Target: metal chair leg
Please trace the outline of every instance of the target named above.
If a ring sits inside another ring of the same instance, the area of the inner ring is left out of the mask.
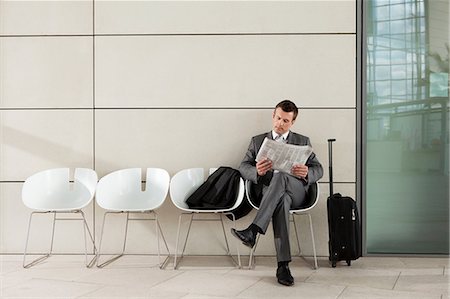
[[[97,262],[96,266],[99,267],[100,267],[99,262],[101,253],[101,249],[103,237],[103,233],[104,231],[106,218],[108,213],[105,213],[103,217],[101,233],[100,234],[99,247],[97,253]]]
[[[167,251],[170,256],[170,252],[165,238],[159,222],[158,220],[157,223],[160,233],[161,231],[161,236],[163,240]]]
[[[195,213],[181,213],[179,217],[177,233],[176,246],[174,257],[174,264],[173,269],[177,269],[180,262],[184,255],[193,221],[203,221],[201,220],[210,221],[221,221],[223,231],[226,245],[227,253],[232,258],[233,262],[241,268],[242,267],[241,262],[239,248],[238,249],[238,259],[237,263],[231,253],[229,246],[229,243],[226,234],[222,217],[224,213],[220,213],[220,219],[194,219]],[[178,252],[181,224],[182,216],[186,214],[190,214],[191,216],[183,246],[183,248],[180,256],[178,256]],[[233,214],[233,225],[235,228],[235,218]]]
[[[99,246],[98,252],[97,263],[97,267],[102,268],[110,264],[118,259],[123,256],[126,248],[126,244],[128,228],[129,217],[129,213],[127,212],[126,224],[125,225],[124,239],[122,247],[122,252],[119,254],[107,260],[101,264],[99,264],[101,252],[101,247],[106,220],[107,215],[110,214],[121,214],[124,212],[105,212],[103,220]]]
[[[310,214],[308,213],[306,214],[298,214],[296,215],[301,216],[303,215],[308,216],[312,243],[313,250],[314,264],[312,265],[313,269],[318,269],[318,265],[316,252],[314,235],[312,222],[312,218]],[[306,260],[304,256],[302,254],[299,240],[299,236],[296,223],[295,220],[295,215],[293,214],[292,216],[295,232],[298,246],[299,250],[299,256]]]
[[[310,214],[308,214],[309,219],[310,229],[312,241],[313,250],[314,260],[314,269],[318,269],[318,265],[316,252],[315,241],[313,227],[312,218]]]
[[[178,249],[179,239],[181,226],[181,222],[183,214],[182,212],[179,216],[179,218],[177,232],[176,247],[174,255],[174,264],[173,268],[174,270],[177,269],[178,263],[177,265]]]
[[[176,249],[175,250],[174,263],[173,270],[177,269],[178,265],[180,261],[179,261],[177,261],[178,253],[179,238],[180,236],[181,224],[182,216],[186,214],[187,213],[181,213],[179,217],[177,233]],[[181,254],[179,258],[179,260],[181,260],[183,258],[189,234],[193,219],[194,214],[193,213],[189,213],[191,216],[186,236]]]
[[[231,254],[228,244],[227,238],[225,232],[223,221],[221,215],[222,229],[223,227],[224,236],[226,241],[228,252],[234,263],[238,265],[239,269],[243,268],[242,267],[240,255],[239,246],[239,241],[235,238],[236,245],[237,251],[237,256],[238,260],[237,263]],[[233,224],[233,228],[236,228],[235,217],[233,213],[227,213],[224,215],[231,215],[232,217]]]
[[[159,268],[161,269],[166,265],[170,258],[170,252],[162,230],[159,222],[158,217],[156,212],[152,211],[152,212],[155,216],[155,221],[157,240]],[[165,245],[168,255],[164,260],[164,261],[161,262],[160,245],[160,235]]]
[[[261,234],[258,234],[256,239],[255,244],[250,250],[249,263],[248,267],[249,269],[253,269],[255,266],[255,252],[259,241],[260,235]]]
[[[97,261],[96,265],[98,268],[102,268],[108,265],[114,261],[118,259],[123,256],[123,253],[125,245],[123,245],[123,248],[122,253],[111,258],[100,264],[99,265],[101,254],[101,249],[103,238],[106,220],[106,219],[109,214],[114,214],[119,212],[105,212],[103,219],[102,227],[100,237],[99,246],[97,254]],[[126,225],[127,227],[128,221],[128,220],[127,220]],[[125,240],[126,238],[126,231],[125,233]]]
[[[155,221],[156,231],[157,240],[158,244],[157,243],[158,254],[159,266],[161,270],[168,261],[170,257],[170,252],[159,222],[156,212],[150,211],[141,212],[139,213],[154,214],[156,218],[130,218],[130,213],[135,213],[130,211],[124,212],[125,211],[115,212],[110,212],[105,212],[103,220],[102,228],[100,238],[97,262],[97,267],[101,268],[106,266],[115,261],[121,257],[125,255],[129,225],[130,220],[131,221],[143,220],[148,221]],[[106,220],[106,216],[109,214],[123,214],[123,212],[127,214],[122,248],[122,252],[113,257],[99,265],[99,262],[101,253],[101,249],[103,238],[104,231]],[[164,242],[168,255],[165,260],[161,263],[160,250],[160,234]]]
[[[45,255],[38,258],[27,264],[26,263],[26,258],[29,240],[30,233],[31,229],[31,224],[33,215],[36,214],[49,213],[47,212],[33,212],[30,214],[27,232],[26,242],[24,251],[23,260],[23,268],[29,268],[38,263],[46,259],[50,256],[51,252],[51,248],[49,252],[50,253],[45,254]],[[51,246],[52,248],[52,244],[51,242]]]
[[[54,237],[55,230],[56,216],[56,212],[53,212],[53,217],[52,228],[52,232],[51,243],[50,247],[49,256],[51,255],[53,251]]]
[[[226,248],[228,256],[229,255],[231,255],[231,253],[228,242],[225,231],[225,229],[223,221],[223,215],[222,213],[220,214],[219,215],[223,233],[225,241]]]
[[[33,211],[30,215],[27,234],[26,241],[23,258],[23,268],[29,268],[38,263],[50,257],[53,251],[54,238],[55,232],[56,220],[74,220],[83,221],[83,229],[85,244],[85,261],[87,267],[91,267],[94,263],[97,257],[95,242],[92,235],[88,225],[83,211],[79,210],[71,211],[58,212],[59,213],[81,213],[81,219],[77,218],[67,218],[69,219],[61,218],[56,218],[57,211],[50,212],[50,211],[43,212]],[[38,258],[27,264],[26,261],[26,257],[28,249],[29,239],[31,227],[32,218],[34,214],[46,214],[48,213],[53,213],[52,230],[50,245],[50,249],[48,253]],[[93,245],[94,251],[94,258],[89,262],[87,262],[87,245],[86,230],[87,230]]]
[[[85,246],[85,259],[86,267],[90,268],[93,266],[97,259],[97,249],[95,243],[95,241],[87,223],[87,221],[84,212],[80,210],[79,212],[82,216],[84,227],[83,232],[84,230]],[[87,261],[87,250],[86,229],[88,233],[93,246],[94,254],[94,256],[90,262]]]
[[[126,215],[127,215],[125,229],[124,240],[123,244],[122,253],[121,252],[120,257],[121,255],[122,257],[125,252],[126,248],[127,237],[128,233],[129,220],[130,220],[129,216],[129,212],[127,212]]]
[[[292,220],[294,228],[297,244],[299,252],[298,255],[300,257],[302,256],[302,252],[300,244],[298,232],[297,225],[295,219],[295,215],[292,215]]]
[[[194,215],[192,212],[191,216],[191,220],[190,220],[186,236],[183,248],[181,255],[181,259],[184,255],[185,249],[186,249],[187,243],[191,228],[194,217]]]

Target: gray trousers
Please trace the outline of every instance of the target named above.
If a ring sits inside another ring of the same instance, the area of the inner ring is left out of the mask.
[[[277,255],[277,262],[287,261],[291,261],[291,257],[289,237],[289,209],[301,206],[305,199],[306,195],[306,188],[301,180],[285,173],[279,172],[274,174],[270,183],[263,191],[263,197],[258,211],[253,223],[258,226],[264,235],[267,230],[270,220],[272,220],[275,247]]]

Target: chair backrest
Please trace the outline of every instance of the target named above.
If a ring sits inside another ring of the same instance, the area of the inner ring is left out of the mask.
[[[257,204],[257,195],[255,192],[255,185],[252,181],[248,180],[245,180],[245,191],[247,199],[250,204],[254,209],[258,210],[259,208],[259,202]],[[258,200],[260,201],[261,199]]]
[[[191,168],[189,169],[185,169],[180,171],[173,176],[170,182],[170,197],[175,206],[183,210],[189,208],[185,201],[187,197],[193,193],[204,181],[204,168]]]
[[[36,210],[59,211],[75,210],[80,209],[88,205],[94,197],[97,181],[97,175],[93,169],[79,168],[75,169],[74,183],[72,186],[69,180],[69,168],[57,168],[41,171],[27,178],[22,189],[22,199],[24,204],[28,207]]]
[[[146,183],[145,193],[153,199],[151,200],[155,203],[155,207],[152,209],[155,209],[162,205],[166,198],[168,193],[170,182],[170,176],[168,172],[164,169],[158,168],[147,168]]]
[[[308,189],[304,203],[299,208],[293,209],[292,208],[291,212],[305,212],[311,210],[318,202],[320,192],[319,188],[319,184],[316,182],[310,185]]]
[[[319,196],[319,184],[316,182],[310,185],[307,192],[305,200],[301,207],[290,210],[293,211],[306,211],[311,209],[317,204]],[[262,198],[256,198],[254,197],[263,195],[258,193],[260,192],[254,189],[256,185],[252,182],[246,179],[245,184],[245,190],[247,198],[251,206],[256,209],[259,209],[259,203]]]
[[[94,197],[98,180],[98,178],[97,174],[94,170],[85,168],[77,168],[75,169],[74,180],[74,189],[81,188],[86,188],[89,193],[91,197],[91,199]]]
[[[232,210],[233,210],[237,208],[242,202],[244,198],[245,191],[245,187],[244,180],[241,178],[240,177],[239,190],[236,200],[235,204],[229,209]]]
[[[101,178],[97,187],[96,201],[99,206],[107,210],[120,211],[143,211],[154,210],[162,205],[167,195],[169,186],[170,177],[166,170],[158,168],[147,168],[146,183],[146,188],[142,191],[142,172],[141,168],[129,168],[115,171]]]

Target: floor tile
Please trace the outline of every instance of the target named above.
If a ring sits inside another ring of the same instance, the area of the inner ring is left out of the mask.
[[[410,267],[408,266],[425,268],[444,267],[449,267],[450,265],[450,259],[447,257],[441,257],[443,258],[437,257],[430,258],[422,257],[409,257],[405,258],[400,258],[400,259],[405,265],[405,267]]]
[[[401,275],[398,280],[395,286],[394,290],[414,291],[421,292],[426,292],[430,294],[447,295],[449,294],[450,281],[448,276],[441,275]]]
[[[228,256],[186,256],[181,259],[177,258],[178,268],[176,269],[184,270],[207,269],[212,269],[228,271],[239,268],[234,261]],[[173,256],[170,262],[167,267],[169,269],[173,268],[173,263],[174,261]],[[236,261],[237,263],[237,259],[235,257]],[[248,261],[247,263],[243,265],[247,265]]]
[[[173,292],[169,290],[156,291],[151,289],[151,286],[139,285],[137,284],[132,287],[128,286],[105,286],[97,290],[76,298],[79,299],[88,299],[90,298],[95,299],[122,298],[155,298],[174,299],[178,299],[183,298],[188,294],[185,292]]]
[[[219,296],[206,295],[194,294],[188,294],[184,296],[180,299],[229,299],[234,298],[236,297]]]
[[[1,275],[1,288],[7,288],[16,286],[21,284],[28,280],[35,279],[72,281],[77,279],[77,278],[90,273],[96,270],[87,268],[83,264],[84,256],[82,260],[79,255],[75,258],[72,256],[53,256],[32,267],[25,269],[22,265],[22,258],[18,259],[13,257],[4,257],[2,260],[2,267],[8,269],[8,271]],[[36,256],[30,257],[30,261]]]
[[[337,299],[362,299],[360,298],[369,299],[384,299],[388,298],[401,299],[441,299],[441,295],[433,295],[426,292],[418,292],[400,291],[386,290],[373,288],[361,287],[347,287],[344,291]]]
[[[395,269],[401,271],[401,277],[406,276],[429,275],[438,275],[436,276],[444,275],[444,269],[439,267],[433,268],[416,268],[410,267],[412,268],[399,269]]]
[[[403,298],[450,299],[448,289],[450,285],[448,258],[364,257],[354,261],[350,268],[343,263],[332,269],[327,258],[319,258],[320,269],[312,269],[311,264],[300,258],[294,258],[290,265],[291,271],[295,279],[295,285],[291,287],[282,286],[277,283],[275,275],[277,259],[273,256],[258,256],[253,270],[234,268],[228,257],[206,256],[191,256],[184,260],[180,270],[172,270],[173,259],[164,270],[158,268],[158,257],[133,255],[122,257],[104,268],[93,267],[89,269],[84,266],[84,256],[56,255],[29,269],[23,269],[21,255],[1,256],[0,298],[22,298],[26,297],[39,298],[57,297],[72,298],[144,298],[187,299],[270,298],[305,298],[360,299]],[[243,256],[243,264],[248,263],[248,256]]]
[[[361,269],[349,267],[326,268],[320,268],[317,272],[312,274],[306,281],[309,282],[313,282],[323,284],[331,284],[347,286],[363,286],[386,289],[392,289],[400,273],[397,271],[392,270],[366,269]]]
[[[72,268],[69,267],[65,268],[61,267],[48,268],[44,268],[34,267],[27,269],[22,269],[12,272],[5,274],[2,278],[2,288],[14,287],[23,283],[28,280],[34,279],[47,280],[71,281],[75,281],[79,278],[92,273],[97,269],[89,269],[84,267]]]
[[[360,268],[367,269],[374,268],[379,269],[404,268],[406,267],[406,265],[400,258],[396,257],[363,257],[365,258],[360,258],[354,261],[352,261],[351,267],[354,268]],[[344,268],[346,266],[345,261],[342,265],[343,265]]]
[[[131,286],[135,285],[152,286],[165,281],[180,274],[176,271],[170,271],[151,268],[135,268],[131,267],[129,268],[120,268],[116,269],[112,268],[103,268],[81,277],[77,281],[81,282],[107,285],[114,286]]]
[[[193,271],[187,271],[171,279],[159,284],[152,289],[159,291],[166,289],[179,292],[185,292],[193,294],[216,296],[234,296],[241,292],[256,282],[252,279],[247,277],[236,277],[226,276],[222,274]]]
[[[327,299],[325,298],[336,299],[346,286],[340,286],[329,284],[308,283],[296,281],[293,286],[289,287],[278,284],[278,283],[275,277],[265,277],[238,295],[237,298],[285,298],[320,298]]]
[[[0,255],[0,275],[6,274],[10,272],[16,271],[21,268],[22,268],[22,259],[17,259],[19,258],[12,259],[8,257],[5,257]]]
[[[236,275],[236,272],[243,276],[253,277],[256,278],[271,277],[275,278],[277,266],[276,257],[257,257],[255,266],[251,269],[246,268],[239,270],[233,270],[226,274],[230,276]],[[301,259],[294,259],[290,264],[290,268],[293,275],[297,281],[304,281],[312,274],[317,270],[312,269],[310,264]]]
[[[163,263],[166,258],[166,256],[161,255],[160,259],[159,257],[154,255],[124,255],[103,267],[106,269],[131,268],[157,268],[162,263]],[[101,264],[106,262],[110,259],[117,256],[111,255],[102,255],[99,260],[97,264],[101,265]]]
[[[69,281],[38,279],[29,279],[19,285],[3,289],[1,296],[3,298],[43,298],[58,298],[67,297],[73,298],[93,291],[101,287],[94,284],[73,282]]]

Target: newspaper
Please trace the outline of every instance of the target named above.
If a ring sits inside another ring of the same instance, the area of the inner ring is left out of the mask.
[[[304,146],[297,145],[287,144],[269,139],[266,137],[263,142],[261,147],[257,155],[256,160],[257,162],[262,160],[266,158],[272,161],[272,169],[280,171],[290,174],[293,166],[299,164],[306,164],[306,162],[313,151],[312,147],[308,145]]]

